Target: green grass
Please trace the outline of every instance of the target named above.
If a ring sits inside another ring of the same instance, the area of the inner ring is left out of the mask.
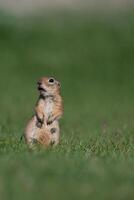
[[[134,199],[134,132],[134,22],[133,24],[134,16],[128,13],[119,15],[96,17],[80,14],[48,15],[31,19],[19,19],[2,15],[0,19],[0,89],[1,93],[0,102],[0,196],[1,200],[10,199],[30,199],[74,199],[111,200],[115,199],[126,200]],[[62,82],[62,93],[64,100],[65,113],[61,123],[61,142],[59,146],[52,150],[29,152],[23,141],[21,144],[19,140],[23,132],[27,122],[33,113],[35,103],[37,98],[36,83],[39,77],[46,75],[53,75]]]

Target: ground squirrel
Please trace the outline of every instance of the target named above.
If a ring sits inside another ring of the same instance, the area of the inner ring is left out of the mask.
[[[61,117],[63,113],[63,107],[62,98],[60,94],[60,82],[51,77],[43,77],[37,82],[39,94],[39,96],[35,109],[35,114],[29,122],[26,128],[25,133],[25,140],[28,145],[28,146],[32,148],[37,142],[45,147],[52,146],[50,145],[55,146],[59,143],[60,131],[59,124],[59,120]]]

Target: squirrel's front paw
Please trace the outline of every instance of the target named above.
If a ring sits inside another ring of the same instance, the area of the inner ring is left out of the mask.
[[[39,118],[38,119],[36,124],[38,128],[41,128],[44,122],[44,120]]]
[[[41,128],[43,124],[44,123],[38,122],[37,121],[36,126],[39,128]]]
[[[53,123],[53,120],[52,119],[48,119],[47,121],[47,125],[49,125]]]
[[[53,124],[51,123],[54,121],[49,121],[51,120],[47,121],[47,125]]]

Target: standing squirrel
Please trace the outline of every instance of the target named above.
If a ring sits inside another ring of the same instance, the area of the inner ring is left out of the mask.
[[[25,135],[24,133],[26,143],[27,143],[30,148],[34,147],[36,144],[40,144],[44,146],[45,147],[51,146],[55,146],[59,143],[60,131],[59,124],[59,120],[63,114],[63,103],[62,98],[60,94],[60,82],[51,77],[43,77],[37,82],[39,94],[39,96],[35,109],[35,114],[29,122],[25,130]]]

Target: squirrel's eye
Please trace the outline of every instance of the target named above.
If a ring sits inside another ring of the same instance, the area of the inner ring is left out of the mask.
[[[52,78],[50,78],[49,81],[50,83],[54,83],[54,79]]]

